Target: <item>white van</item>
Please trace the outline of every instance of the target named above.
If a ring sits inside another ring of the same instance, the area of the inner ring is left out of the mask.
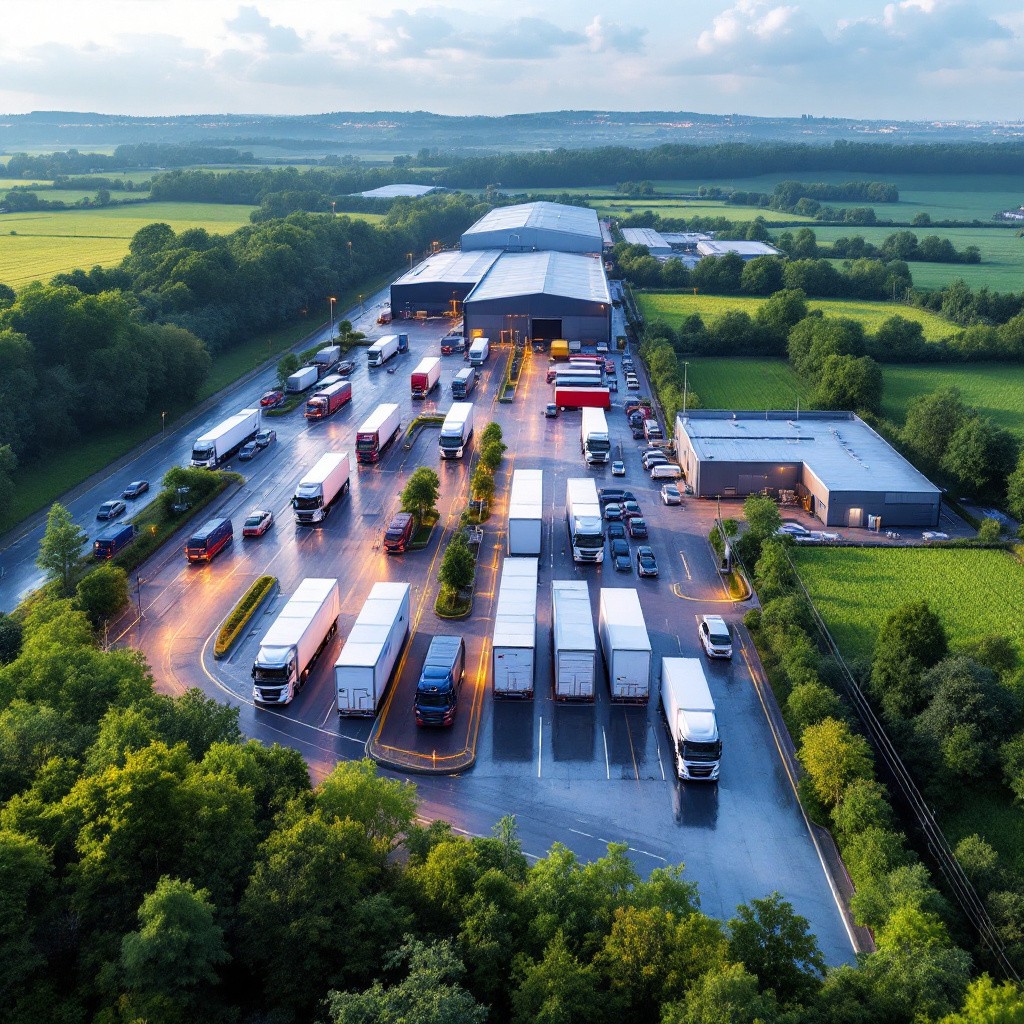
[[[667,462],[662,464],[654,465],[650,471],[650,476],[652,480],[670,479],[675,480],[682,477],[682,470],[680,466],[676,464]]]

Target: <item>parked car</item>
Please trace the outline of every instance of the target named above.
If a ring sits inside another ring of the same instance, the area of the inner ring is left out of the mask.
[[[284,400],[284,393],[280,390],[273,390],[264,393],[260,400],[261,407],[266,408],[273,408],[281,404]]]
[[[643,513],[639,504],[635,499],[625,499],[621,504],[621,515],[623,519],[638,517],[642,517]]]
[[[276,430],[272,429],[266,429],[258,432],[255,437],[253,443],[260,449],[266,448],[277,439]]]
[[[778,536],[803,537],[807,536],[812,532],[799,523],[791,522],[784,522],[776,531]]]
[[[117,499],[105,502],[99,507],[96,516],[97,520],[112,520],[117,518],[127,510],[126,503],[122,500]]]
[[[355,368],[355,363],[350,360],[344,360],[339,363],[335,369],[335,372],[343,376],[346,376],[352,373]]]
[[[611,554],[614,570],[622,572],[632,572],[632,566],[628,542],[624,539],[613,539],[611,542]]]
[[[603,341],[599,341],[596,345],[596,354],[604,354],[608,353],[609,349],[608,343]]]
[[[544,416],[548,418],[557,418],[559,415],[559,409],[556,403],[548,403],[545,408]]]
[[[131,499],[137,498],[149,491],[150,487],[149,482],[145,480],[139,480],[129,483],[122,493],[122,498]]]
[[[653,451],[651,452],[645,452],[641,459],[643,468],[648,471],[654,467],[652,466],[667,464],[669,460],[665,453],[660,451]]]
[[[273,514],[271,510],[254,509],[244,521],[242,533],[244,537],[260,537],[269,529],[273,522]]]
[[[636,500],[634,492],[617,488],[600,488],[598,491],[599,500],[602,504],[606,504],[610,502],[619,502],[629,500]]]
[[[628,390],[636,391],[640,389],[639,381],[634,378],[627,378],[626,386]]]
[[[633,439],[643,439],[645,435],[644,430],[642,425],[638,425],[631,427],[631,431]]]
[[[606,532],[609,539],[625,539],[626,535],[626,528],[622,521],[612,521],[607,524]]]
[[[254,458],[260,449],[255,440],[247,443],[240,449],[238,457],[240,461],[248,461]]]
[[[644,577],[658,577],[658,567],[653,549],[647,545],[642,545],[637,548],[636,554],[637,570],[639,576]]]
[[[671,483],[667,483],[661,486],[661,497],[663,502],[666,506],[682,504],[682,497],[678,485]]]
[[[650,476],[652,480],[668,479],[669,480],[679,480],[682,476],[682,469],[677,463],[667,462],[656,463],[650,467]]]
[[[628,532],[630,537],[636,539],[644,539],[648,537],[648,528],[645,519],[639,516],[635,516],[627,519],[626,523]]]
[[[622,511],[622,507],[618,502],[613,502],[606,505],[604,509],[604,517],[606,521],[616,520],[620,520],[623,518]]]
[[[732,658],[732,640],[729,628],[722,617],[718,615],[706,615],[701,617],[698,628],[699,637],[702,645],[708,657]]]
[[[625,476],[626,472],[625,462],[619,460],[614,460],[611,465],[611,476]]]

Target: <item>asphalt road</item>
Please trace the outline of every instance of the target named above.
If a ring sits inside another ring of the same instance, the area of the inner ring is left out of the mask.
[[[587,860],[604,854],[608,841],[626,842],[640,871],[684,861],[708,914],[728,919],[739,903],[779,890],[809,920],[829,963],[851,962],[853,946],[777,750],[752,678],[757,656],[741,628],[737,630],[737,656],[730,662],[705,663],[725,745],[720,783],[684,786],[673,778],[670,747],[659,709],[660,656],[700,657],[696,617],[715,610],[737,627],[744,610],[727,603],[706,538],[715,509],[699,501],[667,509],[642,468],[620,406],[629,393],[621,390],[610,418],[614,459],[622,450],[628,476],[612,479],[608,467],[587,470],[579,454],[579,412],[548,420],[541,414],[551,390],[545,383],[546,358],[529,358],[517,398],[510,406],[495,402],[508,350],[495,350],[473,395],[477,435],[490,418],[501,422],[508,450],[480,556],[473,617],[460,623],[443,622],[432,613],[440,554],[465,505],[472,461],[440,462],[435,429],[421,430],[410,452],[397,441],[376,467],[352,467],[353,489],[320,529],[296,528],[288,504],[296,482],[325,450],[354,450],[355,429],[378,402],[398,401],[406,424],[419,411],[449,408],[451,379],[466,363],[457,355],[442,360],[441,387],[424,403],[409,397],[409,372],[423,354],[438,354],[442,320],[372,329],[372,336],[407,329],[412,350],[389,363],[397,372],[367,369],[361,352],[353,380],[353,400],[326,423],[307,425],[299,411],[275,421],[279,442],[240,469],[247,481],[209,511],[234,518],[237,540],[209,566],[186,565],[177,543],[170,543],[141,569],[141,618],[126,616],[121,640],[145,651],[161,689],[175,693],[194,685],[237,706],[246,735],[298,748],[320,779],[341,759],[361,757],[371,733],[426,763],[469,745],[475,749],[474,767],[458,776],[416,775],[424,818],[443,817],[467,835],[488,834],[502,814],[515,813],[526,853],[538,858],[559,841]],[[638,588],[654,652],[657,680],[646,708],[611,705],[602,677],[596,705],[564,706],[550,699],[550,580],[588,579],[595,619],[599,586]],[[508,482],[515,467],[544,469],[545,526],[539,589],[536,699],[528,703],[494,702],[490,692],[489,650],[502,557]],[[260,637],[301,578],[337,575],[342,595],[341,628],[292,706],[258,710],[252,705],[250,670]],[[338,719],[332,665],[374,581],[403,579],[412,586],[412,639],[404,653],[379,721]],[[565,480],[588,474],[635,491],[647,519],[661,574],[655,581],[613,571],[611,562],[578,569],[567,550],[564,522]],[[422,656],[434,633],[458,633],[467,639],[467,681],[452,731],[416,730],[410,706]],[[440,521],[426,550],[389,558],[379,542],[409,473],[419,465],[437,467],[441,480]],[[226,660],[214,661],[211,646],[221,622],[250,583],[264,572],[278,576],[281,584]],[[154,479],[185,457],[192,438],[266,389],[259,380],[131,467],[124,469],[124,481],[144,475]],[[241,542],[240,521],[254,505],[273,509],[277,521],[265,538]],[[97,488],[74,504],[80,522],[120,485]]]

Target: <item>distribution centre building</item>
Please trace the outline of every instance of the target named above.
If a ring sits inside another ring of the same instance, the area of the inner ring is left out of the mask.
[[[756,241],[708,240],[699,240],[696,245],[697,254],[702,257],[707,256],[721,257],[727,254],[736,254],[745,262],[761,256],[782,256],[781,251],[773,246],[766,243]]]
[[[437,186],[433,186],[413,184],[392,184],[353,194],[365,198],[391,199],[396,198],[418,198],[441,189]]]
[[[535,202],[494,208],[461,235],[462,251],[497,248],[510,252],[526,252],[546,250],[574,253],[600,253],[604,244],[598,214],[593,209],[547,202]]]
[[[763,493],[778,497],[780,491],[792,491],[807,510],[827,526],[862,527],[937,527],[942,493],[867,424],[851,412],[772,412],[700,410],[675,418],[676,454],[690,488],[698,498],[737,497]]]
[[[646,247],[652,256],[666,256],[671,254],[672,248],[668,241],[656,230],[649,228],[622,228],[621,233],[624,241],[631,245],[640,245]]]
[[[429,257],[413,267],[392,284],[390,295],[391,310],[394,316],[413,315],[420,310],[432,315],[443,313],[457,314],[467,296],[486,274],[501,254],[499,249],[463,252],[445,251]]]

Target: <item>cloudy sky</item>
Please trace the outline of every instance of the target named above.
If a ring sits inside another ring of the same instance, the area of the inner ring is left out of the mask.
[[[636,0],[614,4],[599,0],[462,0],[436,5],[369,0],[4,0],[0,50],[0,114],[56,109],[136,114],[211,113],[315,113],[337,110],[428,110],[451,114],[499,114],[559,109],[690,110],[703,112],[925,119],[1021,119],[1024,115],[1024,4],[1019,0],[793,0]]]

